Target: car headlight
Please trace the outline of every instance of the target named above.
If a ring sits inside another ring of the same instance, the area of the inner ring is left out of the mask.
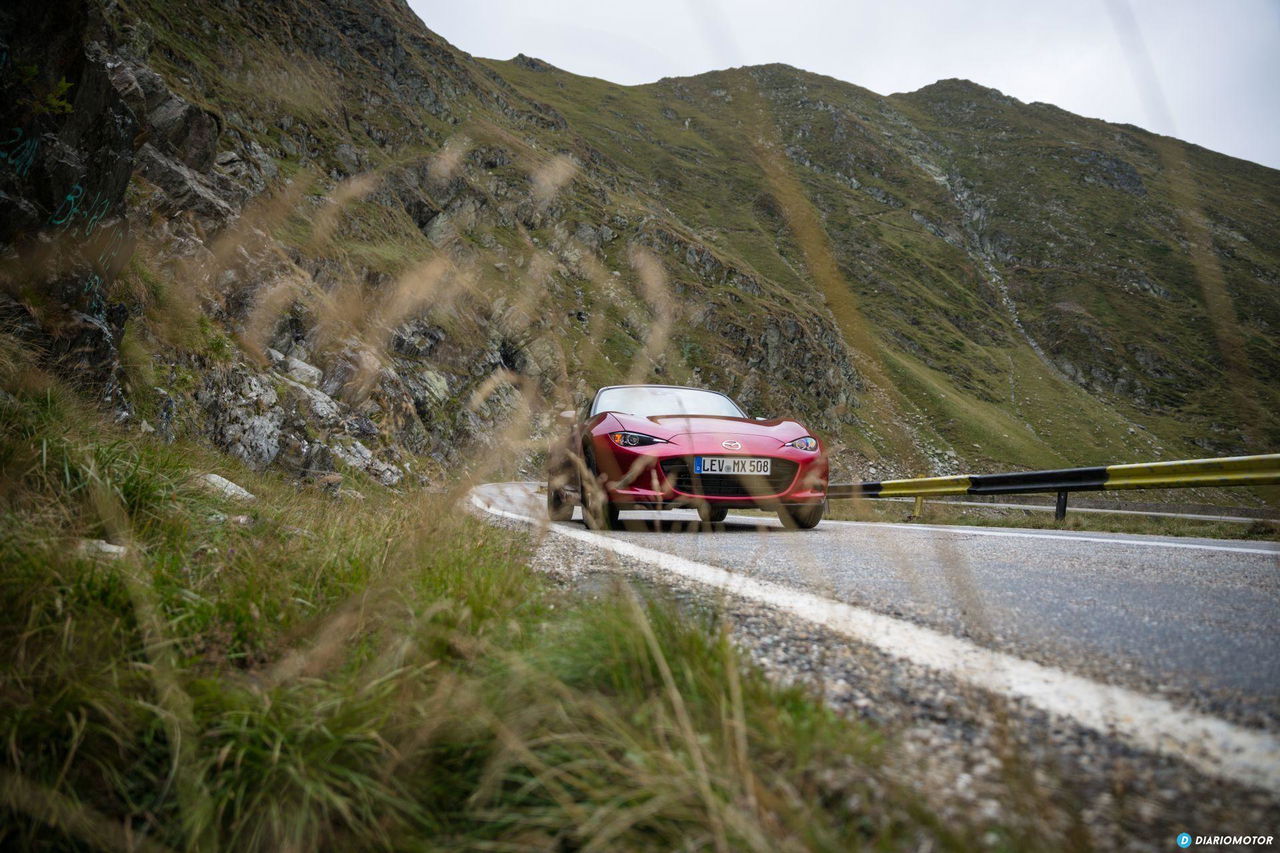
[[[632,432],[623,431],[610,433],[609,437],[616,446],[629,448],[652,445],[662,443],[671,443],[666,440],[643,434]]]
[[[815,452],[818,450],[818,442],[813,436],[805,436],[791,441],[784,444],[785,447],[789,447],[804,451]]]

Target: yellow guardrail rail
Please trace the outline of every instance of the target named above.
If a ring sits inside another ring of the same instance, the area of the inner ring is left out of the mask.
[[[950,495],[983,495],[1057,492],[1056,518],[1064,518],[1068,492],[1148,488],[1171,488],[1280,485],[1280,453],[1259,455],[1127,464],[1066,469],[975,475],[959,475],[830,485],[827,492],[829,498],[916,496],[918,510],[923,498]]]
[[[970,477],[964,475],[954,476],[882,481],[876,496],[882,497],[901,496],[934,496],[966,494],[970,486]]]
[[[1280,484],[1280,454],[1148,463],[1113,465],[1107,467],[1106,489],[1155,488],[1268,485]]]

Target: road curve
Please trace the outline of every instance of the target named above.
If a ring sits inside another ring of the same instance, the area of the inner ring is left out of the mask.
[[[1233,730],[1263,738],[1249,748],[1262,748],[1279,763],[1280,725],[1280,543],[1113,534],[825,521],[814,531],[787,531],[771,517],[732,514],[722,525],[702,526],[691,511],[623,514],[630,528],[598,536],[612,549],[633,548],[670,557],[673,566],[709,567],[738,582],[801,594],[864,614],[881,633],[909,625],[993,654],[1002,668],[1026,662],[1042,668],[1027,676],[1035,681],[1045,672],[1062,673],[1062,690],[1087,693],[1096,684],[1156,702],[1154,713],[1192,713],[1197,721],[1224,721]],[[473,502],[491,511],[541,521],[543,500],[535,483],[481,485],[473,493]],[[580,520],[550,526],[568,536],[584,531]],[[912,634],[901,642],[935,642]],[[1280,767],[1270,767],[1270,779],[1280,779]]]

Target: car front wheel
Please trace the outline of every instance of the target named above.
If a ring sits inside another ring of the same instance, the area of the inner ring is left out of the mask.
[[[583,519],[586,526],[594,530],[612,530],[619,529],[621,525],[618,506],[608,500],[602,487],[589,488],[583,507]]]
[[[820,503],[791,507],[783,507],[778,510],[779,517],[784,526],[791,529],[812,529],[818,525],[824,514],[826,506],[825,501]]]
[[[619,507],[608,499],[608,495],[602,483],[591,481],[583,481],[582,486],[582,504],[584,524],[589,528],[595,530],[611,530],[620,528]]]
[[[700,520],[704,523],[719,523],[724,521],[728,513],[727,507],[708,504],[705,503],[698,506],[698,512]]]

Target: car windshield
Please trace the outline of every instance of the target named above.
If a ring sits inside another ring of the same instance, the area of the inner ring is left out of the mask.
[[[742,418],[746,416],[736,404],[723,394],[695,389],[653,386],[610,387],[599,392],[592,410],[592,415],[607,411],[612,411],[646,417],[669,415],[701,415]]]

